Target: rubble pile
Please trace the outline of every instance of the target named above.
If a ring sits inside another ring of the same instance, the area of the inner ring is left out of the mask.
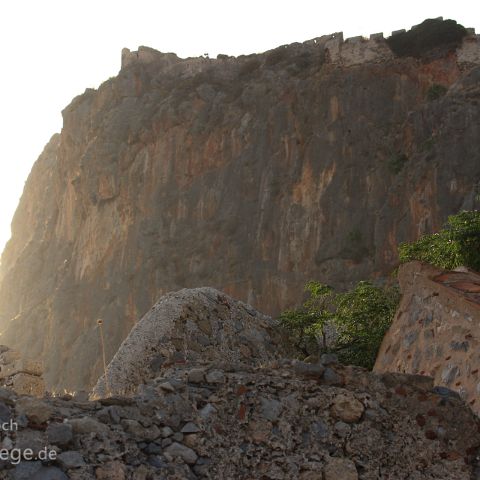
[[[45,394],[45,385],[42,377],[43,371],[41,362],[30,359],[22,358],[19,352],[11,349],[4,345],[0,345],[0,386],[7,387],[11,389],[19,395],[30,395],[40,397]]]

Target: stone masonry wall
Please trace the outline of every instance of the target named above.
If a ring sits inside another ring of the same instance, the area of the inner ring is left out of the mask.
[[[343,31],[319,37],[303,42],[304,45],[311,45],[323,50],[329,62],[337,65],[350,66],[368,63],[376,63],[394,59],[394,55],[386,43],[383,32],[372,34],[368,37],[358,36],[344,39]],[[215,62],[225,62],[225,56],[221,56],[217,59],[211,59],[207,57],[202,57],[182,59],[172,53],[163,53],[148,47],[140,46],[137,51],[131,51],[127,48],[122,49],[121,60],[122,69],[134,64],[160,64],[166,69],[170,70],[181,64],[182,73],[185,69],[190,69],[192,73],[197,73]],[[456,53],[459,64],[480,64],[480,35],[475,34],[474,28],[468,28],[468,33],[461,46]],[[400,30],[391,34],[405,32],[405,30]],[[234,57],[227,57],[233,61],[238,60]],[[284,49],[293,48],[285,44]]]
[[[43,371],[41,362],[32,359],[22,358],[19,352],[11,349],[3,345],[0,345],[0,386],[10,388],[19,395],[29,395],[41,397],[46,393],[45,384],[42,377]]]
[[[470,404],[475,412],[480,413],[480,275],[472,271],[444,272],[434,267],[416,262],[400,266],[399,279],[403,295],[401,303],[392,325],[383,341],[374,370],[378,372],[391,371],[432,376],[436,385],[447,387],[455,391]]]
[[[17,431],[1,432],[1,448],[10,452],[11,460],[0,462],[0,480],[180,480],[212,479],[219,480],[265,479],[280,480],[377,480],[383,478],[414,480],[472,480],[478,472],[476,456],[480,443],[479,420],[457,395],[434,389],[431,380],[426,377],[391,374],[377,375],[359,368],[341,366],[326,358],[324,362],[314,365],[286,360],[269,361],[258,367],[247,363],[197,362],[163,368],[152,382],[141,386],[133,397],[110,397],[91,402],[81,402],[69,396],[39,399],[20,397],[5,389],[0,389],[0,413],[5,420],[13,418],[18,425]],[[48,460],[17,461],[17,449],[31,448],[37,456],[42,451],[48,451]]]

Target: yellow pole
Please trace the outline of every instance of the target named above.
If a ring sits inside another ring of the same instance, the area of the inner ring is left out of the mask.
[[[104,338],[103,331],[103,320],[98,318],[97,323],[99,329],[101,345],[103,361],[104,376],[105,382],[105,386],[107,395],[110,395],[110,390],[107,377],[106,359],[105,348]]]

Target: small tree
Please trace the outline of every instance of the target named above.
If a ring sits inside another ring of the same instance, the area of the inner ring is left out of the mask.
[[[440,232],[423,236],[415,242],[409,243],[404,243],[399,246],[399,258],[402,263],[414,260],[418,260],[426,262],[441,268],[450,270],[460,266],[466,266],[476,270],[480,270],[480,212],[476,211],[465,211],[455,215],[449,216],[447,223],[444,228]]]
[[[295,348],[306,356],[315,353],[323,353],[328,351],[338,353],[341,362],[372,368],[383,337],[390,325],[399,301],[399,293],[397,288],[385,288],[377,287],[368,282],[361,282],[352,290],[345,293],[335,294],[332,288],[321,283],[312,281],[306,284],[305,290],[309,293],[309,297],[300,308],[284,312],[280,317],[281,324],[290,334],[291,341]],[[329,325],[335,333],[335,339],[329,343],[327,339],[327,332]]]
[[[397,287],[385,288],[377,287],[366,281],[360,281],[353,290],[336,295],[336,310],[333,320],[338,335],[335,349],[343,363],[358,365],[371,369],[374,364],[382,340],[393,319],[400,297]]]
[[[305,287],[305,291],[308,292],[308,298],[300,308],[293,310],[288,310],[281,314],[280,319],[282,327],[290,333],[292,344],[305,355],[318,352],[327,348],[326,327],[331,321],[333,317],[331,310],[331,306],[333,299],[333,288],[315,281],[309,281]]]

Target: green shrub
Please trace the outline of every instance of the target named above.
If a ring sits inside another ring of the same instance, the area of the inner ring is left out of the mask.
[[[400,173],[408,159],[407,155],[403,153],[397,153],[391,157],[388,163],[388,169],[389,169],[391,173],[396,174]]]
[[[419,25],[406,32],[397,34],[390,37],[386,40],[390,48],[396,56],[401,57],[427,58],[433,54],[439,56],[443,56],[449,52],[455,50],[461,43],[463,38],[467,33],[466,29],[453,20],[427,19]]]
[[[331,306],[333,298],[333,288],[318,282],[311,281],[306,284],[305,291],[308,292],[308,298],[300,308],[293,310],[288,310],[280,315],[280,322],[282,326],[289,334],[292,345],[305,356],[316,353],[321,349],[327,348],[326,343],[326,328],[332,319]]]
[[[308,300],[299,309],[286,311],[279,317],[283,327],[289,333],[292,344],[304,355],[317,354],[328,352],[336,352],[341,362],[372,368],[379,348],[384,335],[391,323],[399,300],[399,294],[397,288],[385,288],[377,287],[368,282],[359,282],[354,289],[345,293],[335,294],[331,287],[315,282],[310,282],[305,286],[309,294]],[[326,339],[329,326],[333,334],[330,342]]]
[[[344,246],[340,253],[342,258],[350,259],[357,263],[361,262],[364,258],[368,256],[370,252],[362,235],[361,231],[357,228],[350,230],[344,241]]]
[[[428,101],[433,101],[438,99],[444,96],[446,93],[448,89],[444,86],[439,84],[434,84],[428,89],[426,97]]]
[[[398,305],[400,296],[397,288],[385,288],[377,287],[369,282],[360,281],[354,289],[345,293],[337,294],[335,301],[336,307],[333,321],[338,335],[335,348],[339,356],[340,362],[357,365],[372,369],[383,338],[391,323]]]
[[[456,215],[450,216],[444,228],[440,232],[423,236],[415,242],[409,243],[404,243],[399,246],[399,258],[402,263],[414,260],[418,260],[426,262],[441,268],[450,270],[460,266],[466,266],[475,270],[480,271],[480,211],[465,211]]]

